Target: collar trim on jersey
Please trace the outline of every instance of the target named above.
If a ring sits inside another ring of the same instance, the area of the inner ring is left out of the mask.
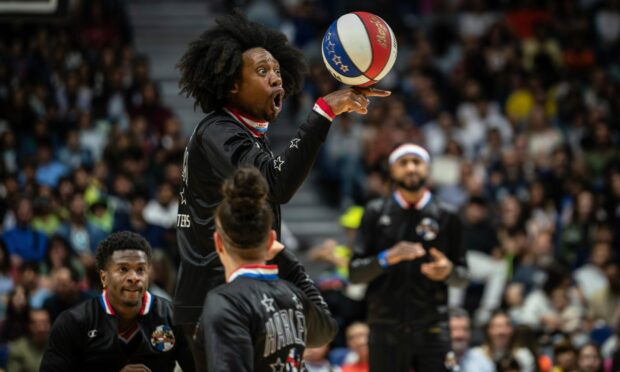
[[[274,280],[278,279],[278,269],[277,265],[243,265],[234,271],[228,279],[227,281],[230,282],[241,276],[255,279],[264,280]]]
[[[222,109],[230,115],[247,128],[248,128],[254,137],[261,137],[265,135],[268,129],[269,123],[268,121],[262,121],[252,117],[230,106],[227,106]]]
[[[413,206],[415,209],[420,210],[426,207],[430,201],[432,196],[431,197],[431,192],[427,189],[425,189],[423,194],[417,202]],[[398,190],[394,190],[393,195],[394,200],[398,203],[400,207],[404,209],[408,209],[412,208],[412,203],[408,202]]]
[[[134,337],[138,334],[140,330],[140,326],[139,323],[135,323],[133,327],[124,332],[120,332],[118,333],[118,337],[123,343],[128,344],[129,344]]]
[[[108,315],[116,316],[116,313],[111,304],[108,297],[107,289],[105,289],[100,296],[99,299],[100,304]],[[153,299],[151,294],[147,291],[145,291],[142,302],[142,305],[140,309],[139,314],[141,316],[148,314],[150,311],[153,303]]]

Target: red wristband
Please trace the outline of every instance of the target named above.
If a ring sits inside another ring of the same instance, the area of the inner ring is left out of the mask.
[[[315,104],[313,109],[318,113],[325,117],[330,121],[334,119],[336,115],[333,112],[330,106],[326,103],[322,97],[321,97],[319,98],[318,98]]]

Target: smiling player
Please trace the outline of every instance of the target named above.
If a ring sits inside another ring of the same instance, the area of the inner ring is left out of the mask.
[[[109,235],[97,248],[96,261],[104,291],[101,295],[62,313],[54,324],[41,366],[41,371],[120,371],[124,372],[173,371],[177,360],[185,372],[194,370],[193,359],[183,334],[172,326],[172,304],[168,301],[150,294],[147,290],[149,280],[151,249],[145,239],[134,233],[126,231]]]

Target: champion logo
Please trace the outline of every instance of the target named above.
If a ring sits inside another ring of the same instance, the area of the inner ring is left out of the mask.
[[[89,338],[95,338],[98,334],[98,330],[96,329],[93,329],[89,330],[87,334]]]
[[[378,222],[380,225],[389,226],[391,223],[391,218],[387,215],[382,215],[379,220]]]

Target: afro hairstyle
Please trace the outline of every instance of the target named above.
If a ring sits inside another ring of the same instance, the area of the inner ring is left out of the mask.
[[[152,255],[152,250],[148,242],[140,235],[136,233],[128,231],[122,231],[110,234],[107,238],[100,242],[96,251],[96,264],[97,270],[105,270],[108,261],[115,251],[126,250],[136,250],[144,252],[147,257],[147,262],[150,263]]]
[[[181,59],[177,66],[181,73],[179,85],[181,94],[195,99],[194,108],[199,105],[205,114],[224,105],[228,93],[240,75],[242,66],[242,53],[249,49],[257,47],[266,49],[279,63],[285,94],[290,95],[296,94],[303,88],[304,78],[307,68],[303,54],[300,50],[289,43],[285,35],[278,31],[250,21],[237,9],[232,14],[220,17],[216,21],[216,25],[206,31],[197,39],[191,42],[188,49]]]

